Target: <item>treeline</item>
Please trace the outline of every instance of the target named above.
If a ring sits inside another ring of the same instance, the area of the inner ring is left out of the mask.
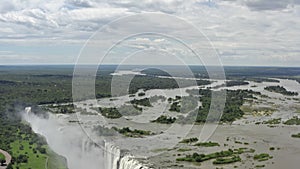
[[[263,88],[268,91],[273,92],[279,93],[287,96],[297,96],[298,94],[297,92],[287,91],[288,90],[281,86],[266,86],[268,87]]]

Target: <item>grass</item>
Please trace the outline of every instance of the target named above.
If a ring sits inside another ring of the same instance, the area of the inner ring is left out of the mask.
[[[12,151],[13,156],[17,157],[20,155],[24,155],[28,156],[28,162],[26,163],[15,163],[13,166],[13,168],[28,168],[37,169],[41,169],[45,168],[45,166],[48,156],[37,151],[38,152],[34,153],[33,148],[36,148],[36,144],[30,145],[28,141],[24,140],[18,141],[20,140],[18,140],[11,143]],[[22,147],[24,148],[19,148]]]
[[[48,147],[47,151],[49,155],[48,159],[47,168],[50,169],[67,169],[67,162],[65,158],[57,154],[49,148]]]
[[[5,156],[4,155],[0,153],[0,161],[3,160],[5,160]]]
[[[13,166],[14,169],[18,168],[23,169],[21,168],[28,169],[26,168],[37,169],[44,169],[47,165],[47,169],[67,169],[67,167],[66,160],[62,157],[53,152],[48,146],[44,146],[42,147],[46,149],[47,154],[42,154],[42,153],[38,151],[34,151],[37,147],[37,145],[35,144],[30,145],[28,141],[26,140],[18,140],[11,143],[12,150],[11,148],[11,150],[14,157],[18,157],[20,155],[25,155],[29,158],[27,163],[15,163]]]

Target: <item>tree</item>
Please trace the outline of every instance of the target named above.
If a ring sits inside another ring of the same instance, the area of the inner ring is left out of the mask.
[[[1,166],[5,166],[4,165],[6,162],[6,160],[2,159],[0,160]]]

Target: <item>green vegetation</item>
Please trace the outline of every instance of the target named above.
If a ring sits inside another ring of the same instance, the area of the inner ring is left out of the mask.
[[[300,138],[300,133],[296,134],[292,134],[291,137],[296,138]]]
[[[283,123],[286,125],[300,125],[300,118],[299,118],[296,116],[292,117],[294,118],[288,120]]]
[[[187,138],[189,139],[184,139],[178,143],[183,143],[188,144],[193,143],[198,141],[198,138]]]
[[[251,81],[258,83],[266,82],[279,83],[280,81],[275,79],[265,78],[252,77],[250,78],[246,78],[246,80]]]
[[[118,110],[116,110],[118,109],[114,107],[112,108],[103,108],[99,107],[99,110],[104,117],[112,119],[116,119],[122,117],[122,113],[121,115]]]
[[[273,119],[266,121],[263,122],[263,124],[280,124],[282,119],[280,118],[276,118],[278,119]]]
[[[193,149],[187,148],[181,148],[176,151],[180,152],[184,152],[191,151]]]
[[[167,124],[171,124],[175,122],[176,120],[176,118],[174,117],[168,117],[163,115],[159,117],[155,120],[154,120],[150,122],[156,123]]]
[[[233,157],[225,158],[217,158],[214,162],[213,160],[213,164],[217,165],[220,164],[232,164],[230,163],[240,162],[241,160],[241,158],[239,156],[235,155],[231,156]]]
[[[22,134],[22,140],[17,140],[13,142],[10,144],[13,157],[12,161],[13,167],[20,168],[45,168],[46,165],[50,169],[66,169],[67,163],[66,165],[66,160],[62,157],[56,154],[51,150],[49,149],[44,140],[43,140],[39,138],[32,138],[28,135]],[[39,140],[34,140],[34,139],[38,139]]]
[[[134,99],[130,101],[131,104],[136,105],[144,106],[148,107],[152,107],[151,102],[150,104],[150,99],[148,98],[145,98],[141,99]]]
[[[5,157],[1,152],[0,154],[0,166],[2,166],[6,161]]]
[[[256,165],[255,168],[264,168],[266,166],[264,165]]]
[[[74,105],[72,104],[62,104],[58,105],[51,105],[43,106],[44,109],[49,111],[55,114],[70,114],[75,113]]]
[[[169,111],[184,113],[188,113],[193,110],[197,108],[198,104],[198,99],[196,97],[190,96],[183,96],[185,97],[176,96],[175,99],[169,98],[168,102],[169,100],[170,104],[173,100],[173,102],[170,107]]]
[[[287,91],[284,87],[280,86],[267,86],[269,87],[265,87],[265,90],[272,92],[274,92],[289,96],[296,96],[299,94],[296,92]]]
[[[150,131],[140,130],[136,129],[132,130],[128,127],[125,127],[121,129],[119,129],[115,127],[113,127],[114,130],[127,137],[140,138],[144,137],[145,136],[153,135],[154,134]]]
[[[244,103],[246,99],[252,99],[255,97],[252,95],[260,95],[260,93],[259,92],[255,92],[251,90],[226,90],[226,101],[225,106],[222,117],[221,118],[221,122],[232,122],[240,118],[244,115],[244,113],[241,109],[241,107]],[[208,120],[207,117],[211,107],[211,99],[212,91],[207,89],[200,89],[199,91],[195,90],[187,90],[187,92],[191,94],[195,94],[199,93],[201,95],[200,100],[202,102],[202,106],[200,107],[198,111],[196,111],[189,113],[187,117],[183,119],[179,119],[178,121],[180,122],[187,123],[191,123],[195,121],[195,118],[197,123],[203,123],[207,121],[210,122],[218,121],[219,117],[211,116]],[[218,103],[221,100],[216,100],[216,104],[212,105],[214,106],[218,106],[213,109],[216,111],[221,111],[221,110]],[[221,91],[215,91],[215,95],[219,95],[217,94]]]
[[[117,119],[122,117],[123,116],[134,116],[138,115],[142,113],[142,108],[141,108],[136,105],[123,105],[118,108],[114,107],[107,108],[103,108],[99,107],[99,110],[102,115],[107,118],[113,119]]]
[[[177,102],[173,102],[170,107],[169,111],[178,112],[180,112],[181,106],[179,101],[175,101]]]
[[[243,85],[247,85],[250,83],[243,81],[227,81],[226,84],[227,87],[239,86]]]
[[[143,92],[142,92],[138,93],[138,95],[139,97],[144,96],[145,96],[145,93]]]
[[[222,151],[205,155],[206,154],[201,154],[195,153],[192,155],[186,155],[186,157],[181,158],[177,158],[176,161],[196,162],[198,163],[214,159],[213,164],[226,164],[233,163],[241,161],[241,159],[238,155],[237,153],[230,149],[226,151]]]
[[[229,81],[226,81],[225,84],[219,85],[213,88],[227,87],[240,86],[245,85],[249,85],[249,83],[244,81],[238,80],[233,80]]]
[[[213,142],[209,141],[211,142],[204,142],[195,144],[194,146],[207,147],[211,147],[220,146],[219,143]]]
[[[254,155],[253,159],[261,162],[262,161],[266,161],[273,158],[273,157],[266,153],[264,153],[260,154]]]

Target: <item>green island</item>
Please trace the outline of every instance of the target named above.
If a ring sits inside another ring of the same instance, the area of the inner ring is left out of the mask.
[[[193,146],[206,147],[211,147],[220,146],[220,144],[219,143],[208,141],[210,142],[205,142],[197,143]]]
[[[151,102],[150,104],[150,99],[148,98],[145,98],[141,99],[134,99],[130,101],[131,104],[136,105],[144,106],[148,107],[152,107]]]
[[[229,80],[231,81],[226,81],[225,84],[219,85],[213,88],[228,87],[232,87],[236,86],[249,85],[249,82],[238,80]]]
[[[282,119],[280,118],[275,118],[277,119],[273,119],[266,121],[265,121],[261,124],[274,124],[272,125],[276,124],[280,124]]]
[[[181,143],[188,144],[193,143],[198,141],[198,138],[186,138],[188,139],[183,139],[183,140],[178,143]]]
[[[119,133],[127,137],[137,138],[141,138],[145,136],[146,136],[154,135],[155,134],[150,131],[140,130],[136,129],[132,130],[128,127],[126,127],[119,129],[115,127],[111,128],[113,129]]]
[[[170,117],[163,115],[159,117],[155,120],[150,121],[153,123],[155,123],[168,124],[172,124],[173,123],[177,120],[176,119],[175,117]]]
[[[200,163],[205,161],[212,160],[214,159],[213,164],[217,165],[218,164],[228,164],[238,162],[242,161],[241,160],[241,157],[240,159],[239,154],[246,153],[253,153],[253,150],[249,150],[246,148],[239,148],[241,149],[237,149],[233,150],[231,149],[224,151],[217,152],[209,154],[202,154],[194,153],[191,155],[186,155],[186,157],[181,158],[177,158],[176,161],[180,161],[193,162]]]
[[[221,122],[232,122],[239,118],[243,117],[244,113],[241,109],[242,105],[245,103],[246,99],[253,99],[255,94],[256,95],[261,95],[261,93],[252,91],[253,90],[226,90],[226,98],[227,98],[224,109],[221,119]],[[197,95],[198,92],[201,96],[200,100],[202,104],[199,109],[198,111],[189,113],[187,117],[184,118],[184,120],[179,119],[179,121],[182,121],[186,123],[190,122],[190,123],[194,121],[194,119],[196,119],[196,123],[205,123],[206,121],[213,122],[218,120],[218,117],[210,117],[208,120],[207,117],[210,109],[211,101],[211,97],[212,91],[208,89],[203,89],[197,90],[191,89],[193,90],[187,90],[188,93],[193,95]],[[219,91],[215,91],[217,96]],[[219,102],[219,99],[215,101]]]
[[[284,122],[285,125],[300,125],[300,118],[298,116],[294,116],[294,117]]]
[[[56,105],[50,104],[52,105],[47,105],[42,107],[44,110],[49,111],[55,114],[70,114],[75,113],[75,111],[74,104],[64,104]]]
[[[273,158],[273,157],[266,153],[261,153],[263,154],[258,154],[254,155],[253,159],[259,161],[259,162],[264,161],[266,161]]]
[[[180,112],[181,106],[179,101],[175,101],[177,102],[173,102],[171,105],[169,109],[169,111],[176,112]]]
[[[264,88],[266,89],[265,90],[272,92],[274,92],[282,94],[288,96],[296,96],[299,94],[296,92],[287,91],[284,87],[280,86],[268,86]]]
[[[292,134],[291,137],[296,138],[300,138],[300,133],[296,134]]]
[[[106,108],[99,107],[99,110],[102,115],[107,118],[114,119],[116,119],[122,117],[122,115],[123,114],[119,113],[118,109],[114,107]]]

